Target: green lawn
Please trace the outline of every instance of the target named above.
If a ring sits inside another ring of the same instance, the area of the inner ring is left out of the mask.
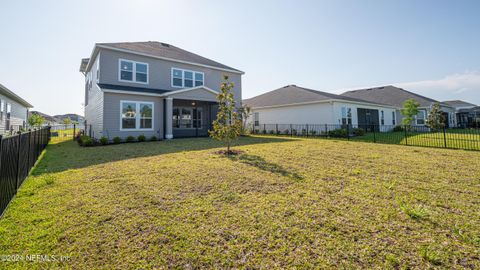
[[[241,139],[237,148],[246,152],[231,159],[214,154],[219,144],[207,138],[138,143],[89,148],[82,148],[69,141],[49,145],[40,163],[24,184],[0,221],[0,255],[27,254],[70,256],[69,262],[0,262],[2,269],[17,268],[28,269],[57,267],[79,269],[220,268],[391,268],[480,268],[480,152],[411,147],[346,141],[261,136]]]
[[[480,150],[480,130],[461,130],[451,129],[446,132],[444,137],[443,132],[432,132],[428,133],[424,132],[408,132],[406,137],[405,132],[386,132],[368,133],[363,136],[353,137],[352,140],[373,142],[374,141],[381,143],[399,144],[406,145],[437,147],[444,148],[446,143],[447,148],[471,150]]]

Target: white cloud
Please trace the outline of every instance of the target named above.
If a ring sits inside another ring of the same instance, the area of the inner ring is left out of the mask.
[[[467,71],[463,73],[449,75],[441,79],[402,83],[392,84],[394,85],[419,94],[441,101],[458,99],[473,103],[480,105],[480,71]]]

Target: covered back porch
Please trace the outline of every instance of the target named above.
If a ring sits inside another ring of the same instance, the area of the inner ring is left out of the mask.
[[[194,88],[178,90],[165,94],[164,118],[164,137],[167,139],[187,137],[201,137],[208,136],[208,132],[212,127],[212,123],[216,116],[218,108],[216,97],[217,92],[203,86]]]

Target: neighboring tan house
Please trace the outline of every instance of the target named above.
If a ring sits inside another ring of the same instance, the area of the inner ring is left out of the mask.
[[[252,114],[248,123],[260,128],[264,125],[280,124],[311,125],[334,125],[343,126],[347,125],[369,128],[373,126],[378,130],[387,131],[391,129],[397,124],[396,120],[396,108],[392,106],[334,94],[305,88],[294,85],[289,85],[243,101],[243,105],[250,106]]]
[[[357,98],[371,102],[385,104],[392,106],[396,108],[396,115],[397,117],[396,122],[401,125],[403,117],[401,110],[405,101],[409,99],[415,99],[420,105],[418,114],[415,118],[413,125],[424,126],[429,112],[430,112],[431,108],[434,103],[439,103],[442,111],[443,111],[447,127],[456,127],[455,108],[430,98],[422,96],[394,86],[390,85],[386,86],[372,88],[348,91],[340,95],[346,97]]]
[[[20,97],[4,86],[0,84],[0,135],[13,132],[18,131],[22,128],[26,128],[28,112],[29,108],[33,107],[32,105]]]
[[[148,41],[150,42],[101,43],[95,45],[90,57],[81,61],[80,71],[85,75],[85,118],[87,133],[96,138],[104,136],[111,139],[117,136],[122,137],[143,135],[169,139],[176,137],[207,136],[212,122],[216,116],[218,106],[216,96],[225,75],[229,75],[229,80],[235,84],[233,90],[238,106],[241,106],[241,77],[244,72],[165,43]]]
[[[450,101],[444,101],[443,103],[455,108],[457,125],[459,127],[465,128],[470,127],[476,127],[480,126],[480,107],[474,104],[460,100],[452,100]]]

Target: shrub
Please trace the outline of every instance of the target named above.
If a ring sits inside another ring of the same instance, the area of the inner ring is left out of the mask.
[[[404,128],[401,126],[395,126],[393,129],[394,132],[400,132],[404,131]]]
[[[262,131],[262,134],[266,134],[267,132],[264,128]]]
[[[302,129],[301,133],[303,136],[307,135],[307,133],[306,129]]]
[[[126,142],[134,142],[135,138],[133,136],[129,136],[126,138]]]
[[[150,139],[150,141],[157,141],[158,140],[156,136],[152,136]]]
[[[276,132],[274,130],[270,130],[269,133],[269,134],[273,134],[272,135]]]
[[[292,129],[292,135],[297,135],[297,130],[296,129]]]
[[[365,130],[361,128],[354,128],[353,131],[352,131],[355,136],[364,136],[365,134]]]
[[[290,132],[289,129],[286,129],[284,132],[284,134],[289,135]]]
[[[94,144],[94,143],[93,139],[87,136],[84,136],[84,138],[82,138],[82,142],[83,146],[89,147],[87,146],[93,146]]]
[[[143,135],[139,135],[137,138],[138,141],[140,142],[144,142],[146,139],[146,137],[142,134]]]
[[[310,130],[309,133],[313,136],[317,135],[316,134],[316,130]]]
[[[122,142],[120,141],[122,141],[120,137],[116,136],[118,137],[114,137],[113,139],[113,143],[115,144],[118,144]]]
[[[343,128],[341,128],[337,129],[328,131],[328,135],[332,137],[346,137],[347,135],[347,130]]]
[[[104,136],[103,135],[100,139],[100,143],[103,145],[109,144],[108,143],[108,138]]]

